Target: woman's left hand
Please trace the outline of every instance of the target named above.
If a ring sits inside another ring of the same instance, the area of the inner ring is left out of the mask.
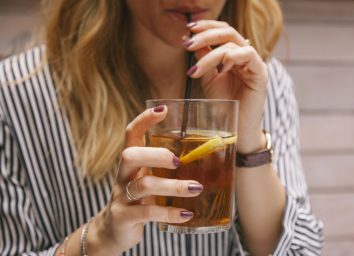
[[[212,20],[202,20],[187,25],[194,34],[193,38],[185,38],[183,45],[189,51],[194,51],[198,62],[187,73],[193,78],[201,78],[202,87],[207,98],[236,99],[240,100],[240,105],[238,131],[239,138],[238,145],[239,152],[246,153],[252,152],[262,147],[264,140],[262,136],[262,118],[264,110],[268,77],[267,67],[263,60],[252,46],[248,45],[246,40],[232,27],[225,22]]]

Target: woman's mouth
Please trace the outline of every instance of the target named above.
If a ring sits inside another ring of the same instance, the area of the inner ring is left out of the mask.
[[[176,8],[166,9],[167,13],[174,19],[180,21],[181,21],[184,23],[188,23],[187,16],[188,12],[190,14],[191,20],[191,21],[195,21],[203,19],[205,15],[208,11],[208,9],[204,8],[196,7],[190,8],[192,7],[180,7]]]

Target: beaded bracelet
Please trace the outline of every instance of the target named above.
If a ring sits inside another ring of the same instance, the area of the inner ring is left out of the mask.
[[[65,251],[67,243],[69,239],[69,237],[66,237],[64,241],[63,242],[60,252],[60,256],[65,256]]]
[[[87,237],[89,226],[93,219],[92,217],[83,228],[81,235],[80,244],[80,255],[83,256],[88,256],[87,253]]]

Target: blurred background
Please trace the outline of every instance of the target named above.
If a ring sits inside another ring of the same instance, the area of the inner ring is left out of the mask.
[[[295,89],[300,109],[301,125],[301,151],[305,172],[308,182],[314,212],[325,223],[325,247],[322,255],[329,256],[345,256],[354,255],[354,0],[280,0],[284,12],[285,24],[285,32],[275,52],[275,56],[282,60],[287,67],[295,82]],[[39,0],[0,0],[0,59],[4,58],[10,54],[12,50],[17,48],[28,38],[38,19],[38,8]]]

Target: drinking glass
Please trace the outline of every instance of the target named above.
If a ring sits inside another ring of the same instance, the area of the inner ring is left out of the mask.
[[[146,100],[146,106],[150,108],[165,104],[168,109],[166,119],[150,128],[146,138],[147,146],[167,148],[180,158],[181,166],[173,170],[162,168],[153,168],[152,173],[156,176],[165,178],[197,181],[203,185],[204,189],[197,197],[180,197],[156,196],[157,205],[183,208],[195,213],[192,219],[185,223],[179,224],[159,223],[160,230],[176,233],[186,233],[191,234],[210,233],[228,230],[231,226],[235,210],[235,160],[237,135],[238,101],[232,100],[193,99],[183,100]]]

